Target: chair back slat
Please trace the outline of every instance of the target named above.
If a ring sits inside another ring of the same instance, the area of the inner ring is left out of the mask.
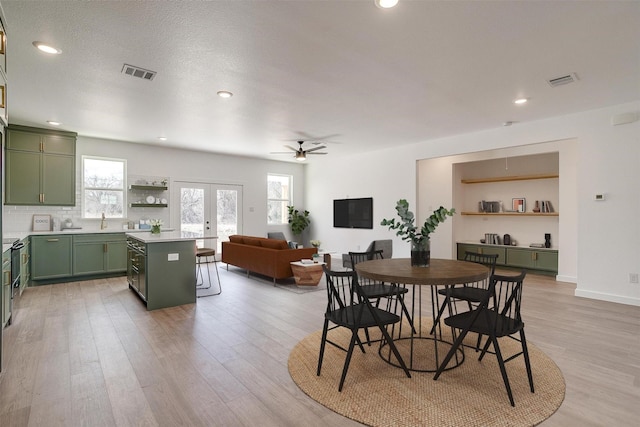
[[[353,278],[355,277],[355,272],[351,271],[336,271],[330,270],[325,264],[323,267],[325,273],[327,286],[327,298],[328,302],[327,311],[334,311],[340,308],[344,308],[347,306],[352,305],[359,300],[358,299],[354,286]]]
[[[522,271],[519,275],[515,276],[493,275],[491,281],[489,290],[490,294],[488,297],[493,304],[492,311],[499,314],[501,316],[492,316],[491,319],[492,326],[498,336],[505,334],[522,324],[521,307],[523,284],[526,272]],[[497,319],[501,319],[499,325]]]
[[[383,250],[373,250],[375,251],[357,252],[349,252],[349,254],[354,272],[356,269],[355,267],[358,263],[366,261],[379,259],[383,259]],[[360,285],[365,286],[374,283],[375,281],[358,275],[359,283]]]

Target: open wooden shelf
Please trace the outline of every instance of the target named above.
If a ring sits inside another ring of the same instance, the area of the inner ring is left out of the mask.
[[[131,190],[150,190],[163,191],[168,189],[168,186],[149,185],[131,184],[129,188]]]
[[[526,180],[549,179],[559,178],[559,174],[539,174],[537,175],[530,175],[512,176],[496,177],[473,179],[463,179],[460,181],[464,184],[494,183],[497,182],[520,181]]]
[[[559,216],[559,212],[542,213],[528,212],[499,212],[495,213],[475,212],[461,212],[461,215],[478,216],[524,216],[528,217],[535,216]]]

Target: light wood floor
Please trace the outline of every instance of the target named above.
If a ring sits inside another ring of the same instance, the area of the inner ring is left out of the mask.
[[[0,426],[258,426],[343,426],[360,425],[328,410],[304,395],[290,379],[287,369],[288,353],[300,339],[321,327],[326,296],[324,290],[298,294],[255,279],[247,279],[241,271],[220,269],[223,291],[222,295],[199,299],[196,304],[148,312],[121,278],[59,284],[27,289],[21,299],[14,324],[5,330],[5,368],[0,378]],[[640,308],[573,297],[575,286],[532,274],[525,281],[524,310],[528,340],[546,352],[561,368],[567,384],[566,399],[558,411],[542,426],[636,426],[640,417]]]

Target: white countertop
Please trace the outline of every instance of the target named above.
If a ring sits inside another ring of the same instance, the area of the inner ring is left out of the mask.
[[[479,245],[491,247],[507,248],[522,249],[529,249],[553,251],[558,251],[558,247],[545,248],[533,247],[522,245],[516,245],[518,246],[511,245],[507,245],[489,244],[483,243],[476,241],[459,241],[456,243]]]
[[[173,231],[162,231],[158,234],[144,233],[136,233],[135,230],[130,230],[134,233],[126,232],[127,237],[131,237],[141,242],[146,243],[172,242],[175,241],[194,241],[199,239],[195,237],[182,237],[179,231],[171,230]]]

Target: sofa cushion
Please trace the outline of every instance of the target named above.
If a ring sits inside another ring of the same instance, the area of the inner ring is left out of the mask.
[[[256,246],[262,246],[261,244],[261,240],[263,239],[248,237],[244,237],[243,239],[243,243],[247,245]]]
[[[238,243],[242,244],[243,242],[243,236],[239,235],[232,235],[230,236],[229,237],[229,241],[233,243]]]
[[[263,247],[273,249],[287,249],[288,247],[286,240],[268,239],[266,239],[261,241],[262,248]]]

